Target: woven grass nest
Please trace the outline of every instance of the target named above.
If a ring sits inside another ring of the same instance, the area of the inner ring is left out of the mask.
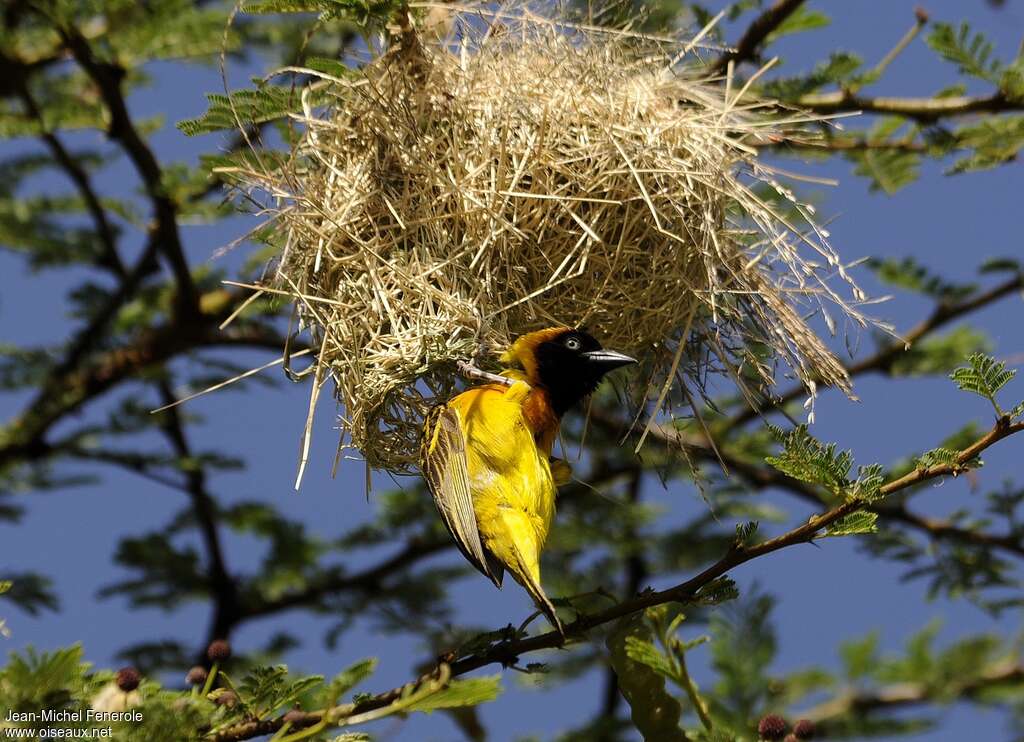
[[[444,6],[451,15],[441,36],[417,30],[414,12],[357,72],[341,78],[306,69],[313,83],[298,93],[306,103],[291,156],[283,166],[232,173],[251,195],[260,193],[283,245],[272,286],[294,298],[298,316],[314,340],[316,393],[330,379],[341,409],[342,449],[356,449],[371,467],[402,474],[414,470],[423,412],[454,389],[456,360],[494,365],[493,352],[523,332],[553,325],[585,326],[607,346],[640,357],[639,400],[653,417],[711,367],[771,384],[778,359],[809,386],[822,382],[850,389],[843,367],[804,320],[807,315],[833,304],[842,316],[864,322],[855,306],[865,299],[803,206],[758,158],[757,146],[810,119],[799,112],[781,111],[720,78],[712,80],[686,43],[628,33],[588,30],[533,14],[522,6],[485,10]]]

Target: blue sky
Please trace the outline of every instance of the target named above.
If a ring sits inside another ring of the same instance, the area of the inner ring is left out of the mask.
[[[56,647],[82,640],[89,660],[110,666],[119,647],[169,635],[198,641],[209,619],[205,606],[195,605],[169,615],[156,611],[129,611],[123,599],[97,600],[97,589],[126,575],[109,561],[119,537],[157,527],[185,504],[181,494],[123,475],[106,472],[101,485],[29,497],[27,517],[18,526],[0,525],[0,564],[16,570],[33,569],[52,576],[63,605],[60,613],[31,617],[3,605],[13,634],[0,648]],[[927,601],[923,584],[900,582],[898,567],[867,558],[852,539],[835,539],[820,546],[791,548],[735,570],[741,589],[758,581],[780,597],[775,616],[781,644],[776,669],[782,672],[811,665],[838,666],[837,643],[876,630],[883,650],[894,651],[932,618],[942,620],[941,641],[976,632],[1015,633],[1020,619],[1012,613],[997,621],[965,602]],[[921,180],[892,197],[875,194],[841,161],[786,166],[841,183],[822,192],[821,213],[831,220],[832,243],[848,261],[861,256],[914,256],[951,278],[968,277],[985,258],[1021,254],[1019,219],[1024,187],[1019,163],[990,172],[947,178],[935,164],[926,164]],[[214,394],[189,403],[188,410],[208,420],[194,431],[196,448],[222,448],[249,461],[246,471],[215,475],[211,487],[224,503],[252,499],[271,501],[325,540],[373,515],[375,502],[364,497],[362,465],[344,464],[335,480],[329,477],[336,439],[330,403],[322,405],[302,493],[291,490],[308,388],[285,384]],[[858,403],[827,392],[818,406],[816,435],[853,449],[862,463],[892,460],[908,452],[930,448],[971,418],[986,426],[990,417],[983,403],[959,392],[945,379],[886,380],[867,377],[857,381]],[[360,624],[331,651],[319,641],[327,622],[296,613],[245,625],[234,640],[242,648],[259,646],[283,626],[307,639],[286,657],[294,668],[329,675],[362,656],[379,655],[381,668],[365,689],[378,690],[406,681],[425,652],[414,640],[380,639],[370,626]],[[913,3],[900,0],[820,0],[810,4],[832,14],[832,27],[784,40],[777,48],[789,71],[804,70],[838,47],[855,51],[871,63],[882,56],[913,22]],[[597,674],[542,691],[521,686],[517,673],[505,673],[506,695],[481,711],[495,742],[532,734],[545,738],[590,716],[600,703],[603,678]],[[62,298],[69,284],[63,275],[28,275],[19,259],[0,251],[0,341],[29,343],[63,338],[72,328]],[[162,64],[153,66],[154,86],[134,96],[130,106],[137,115],[163,114],[169,124],[152,139],[161,159],[190,161],[214,145],[213,139],[186,140],[170,124],[204,110],[203,92],[221,88],[216,70]],[[1011,56],[1024,35],[1024,6],[1012,0],[998,12],[982,0],[936,0],[925,5],[935,20],[969,20],[996,42],[998,52]],[[450,596],[460,618],[497,627],[526,613],[526,598],[515,588],[499,592],[475,575],[454,585]],[[918,42],[902,56],[872,93],[927,95],[953,82],[957,73]],[[998,355],[1020,362],[1024,348],[1021,301],[1014,297],[972,318],[991,335]],[[1002,717],[958,705],[943,712],[941,729],[919,740],[1000,739],[1006,736]],[[459,739],[448,717],[436,715],[407,722],[385,721],[375,728],[382,738],[404,742]],[[248,220],[238,217],[214,228],[187,226],[183,235],[193,263],[211,260],[214,251],[245,230]],[[644,495],[665,506],[666,519],[693,515],[706,507],[692,487],[649,484]],[[942,516],[973,497],[964,479],[939,484],[917,499],[922,512]],[[991,451],[979,476],[982,491],[1019,469],[1021,444],[1014,440]],[[903,329],[917,321],[930,307],[922,300],[901,295],[875,312]],[[258,558],[253,541],[232,536],[227,543],[229,561],[239,569]],[[100,175],[100,186],[122,189],[135,175],[123,164]],[[779,492],[764,497],[790,509],[792,524],[807,517],[803,506]],[[0,398],[0,415],[6,418],[25,400],[21,395]],[[706,654],[694,651],[696,680],[706,679]],[[269,354],[247,353],[238,362],[256,365],[272,360]],[[75,145],[98,144],[99,133],[73,137]],[[862,271],[863,284],[879,293],[887,293]],[[236,252],[223,260],[228,269],[242,259]],[[1024,379],[1010,389],[1024,397]],[[382,491],[392,483],[382,478],[375,485]],[[245,70],[232,73],[240,85]]]

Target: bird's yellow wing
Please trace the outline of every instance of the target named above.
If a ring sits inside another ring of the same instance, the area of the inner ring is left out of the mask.
[[[425,423],[421,468],[438,510],[461,552],[471,564],[500,587],[504,571],[501,563],[483,546],[478,529],[471,491],[466,452],[466,440],[458,410],[451,407],[439,406],[429,412]]]

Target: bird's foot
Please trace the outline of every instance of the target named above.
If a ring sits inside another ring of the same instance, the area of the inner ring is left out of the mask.
[[[554,457],[549,458],[549,464],[554,484],[559,487],[569,483],[572,479],[573,469],[565,460]]]
[[[468,378],[474,378],[510,386],[514,384],[515,380],[510,378],[487,372],[470,363],[460,360],[457,364],[458,371],[464,376]]]

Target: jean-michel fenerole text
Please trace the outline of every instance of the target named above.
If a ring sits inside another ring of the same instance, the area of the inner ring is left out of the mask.
[[[76,710],[60,709],[44,709],[37,711],[18,712],[10,709],[5,718],[6,722],[29,723],[42,722],[47,723],[58,722],[115,722],[119,721],[140,722],[144,719],[141,712],[136,710],[120,711],[102,711],[89,708]]]

